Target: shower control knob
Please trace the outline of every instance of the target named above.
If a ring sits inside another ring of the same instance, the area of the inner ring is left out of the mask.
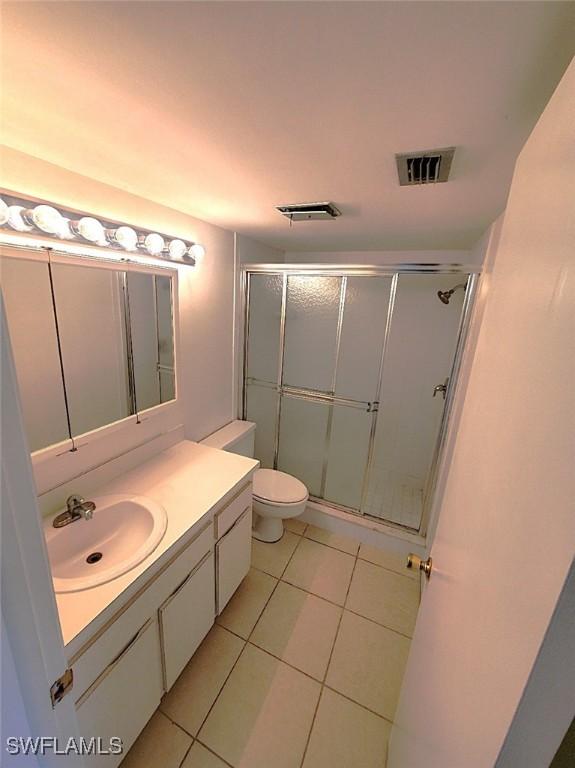
[[[408,556],[406,566],[409,569],[413,569],[413,568],[421,570],[425,575],[429,579],[431,575],[432,567],[432,558],[428,556],[427,560],[423,560],[417,555],[410,553]]]
[[[433,397],[435,397],[438,392],[442,393],[443,398],[445,401],[449,379],[450,378],[446,378],[443,384],[438,385],[434,387],[433,393]]]

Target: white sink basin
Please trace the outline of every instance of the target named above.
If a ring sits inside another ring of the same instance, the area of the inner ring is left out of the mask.
[[[80,591],[105,583],[125,573],[140,563],[154,550],[161,540],[167,527],[167,516],[163,507],[148,498],[134,495],[119,494],[89,498],[97,505],[90,520],[79,519],[59,529],[52,527],[52,518],[45,523],[45,532],[55,591],[58,593]]]

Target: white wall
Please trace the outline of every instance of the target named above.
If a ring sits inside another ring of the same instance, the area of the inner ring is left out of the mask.
[[[267,245],[241,234],[237,234],[236,239],[236,244],[237,254],[240,264],[248,263],[253,264],[275,263],[284,261],[285,252]]]
[[[285,263],[328,263],[374,265],[382,266],[391,264],[406,263],[419,263],[426,264],[435,263],[444,264],[448,263],[471,264],[481,263],[475,260],[479,254],[465,250],[418,250],[415,251],[286,251],[284,258]]]

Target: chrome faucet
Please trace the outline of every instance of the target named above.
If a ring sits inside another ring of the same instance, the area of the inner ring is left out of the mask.
[[[91,519],[96,508],[95,502],[90,501],[86,501],[82,496],[72,495],[66,500],[66,510],[57,516],[53,522],[53,527],[58,528],[63,527],[81,518],[87,520]]]

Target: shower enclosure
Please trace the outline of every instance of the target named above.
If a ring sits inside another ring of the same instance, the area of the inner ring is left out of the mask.
[[[243,418],[256,422],[256,456],[263,465],[291,473],[306,484],[313,499],[352,513],[366,515],[412,531],[424,532],[477,280],[474,271],[460,266],[417,265],[392,268],[245,266],[244,271],[245,314],[243,376]]]

